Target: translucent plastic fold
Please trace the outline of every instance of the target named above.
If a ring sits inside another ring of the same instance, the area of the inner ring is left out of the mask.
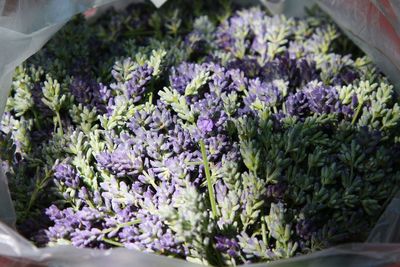
[[[380,69],[400,88],[400,1],[394,0],[282,0],[260,0],[274,12],[282,12],[292,15],[301,15],[304,6],[317,2],[364,51],[371,56]],[[73,15],[93,7],[111,3],[114,0],[0,0],[0,114],[3,113],[11,82],[14,69],[43,46]],[[123,249],[114,249],[105,251],[75,248],[71,246],[61,246],[39,249],[21,236],[12,227],[15,221],[15,215],[4,174],[0,170],[0,232],[0,266],[23,263],[27,266],[39,266],[43,264],[51,266],[126,266],[161,267],[200,266],[196,264],[152,254]],[[400,241],[400,197],[394,197],[370,234],[367,243],[343,245],[307,255],[271,263],[255,264],[250,266],[277,266],[281,267],[314,266],[390,266],[395,263],[400,263],[400,243],[392,244]],[[166,0],[153,0],[156,6],[162,5]]]
[[[77,266],[81,267],[102,266],[121,266],[166,267],[195,267],[200,265],[162,256],[130,250],[120,248],[106,251],[86,249],[80,249],[70,246],[60,246],[49,248],[39,249],[35,247],[29,242],[16,233],[15,231],[4,224],[0,223],[0,267],[2,257],[7,259],[9,263],[29,262],[51,266]],[[349,244],[338,246],[303,256],[295,257],[291,259],[278,261],[270,263],[244,265],[242,266],[261,267],[304,267],[308,266],[317,267],[331,267],[344,266],[348,267],[383,266],[395,266],[394,263],[400,263],[400,243],[395,244],[383,243],[384,242],[399,242],[400,235],[398,230],[400,226],[400,197],[395,197],[388,206],[386,210],[371,233],[368,240],[374,243]]]
[[[304,7],[309,7],[316,2],[326,13],[330,15],[339,26],[365,53],[369,55],[381,71],[385,73],[396,87],[397,92],[400,92],[400,1],[396,0],[259,0],[263,3],[274,13],[284,13],[291,16],[300,16],[304,15]]]

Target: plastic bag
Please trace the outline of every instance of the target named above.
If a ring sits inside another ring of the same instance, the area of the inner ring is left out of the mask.
[[[64,25],[71,16],[92,7],[110,3],[114,0],[0,0],[0,115],[3,111],[8,94],[14,68],[38,50],[56,32]],[[161,256],[123,249],[116,249],[104,251],[85,249],[78,249],[71,246],[61,246],[49,248],[39,249],[7,225],[0,222],[0,266],[16,264],[12,266],[40,266],[44,264],[52,266],[129,266],[133,263],[138,266],[199,266],[199,265]],[[400,3],[392,1],[351,1],[339,0],[333,1],[317,0],[321,7],[335,19],[340,19],[339,25],[360,39],[355,40],[365,51],[371,55],[385,73],[394,81],[400,81],[394,74],[400,73],[399,42],[389,42],[393,36],[384,38],[379,35],[379,28],[381,24],[370,25],[370,20],[361,17],[366,14],[375,22],[384,19],[394,28],[389,33],[399,35],[400,27],[395,31],[395,25],[400,25]],[[265,264],[256,264],[250,266],[339,266],[396,266],[392,263],[400,263],[400,244],[375,244],[377,243],[400,242],[400,197],[395,197],[391,202],[372,231],[367,241],[375,243],[347,244],[307,255]],[[15,221],[15,217],[6,182],[5,176],[0,171],[0,220],[11,225]],[[262,0],[269,8],[273,3],[276,12],[283,12],[293,15],[301,15],[304,6],[312,4],[313,0],[294,1]],[[373,4],[381,14],[379,15],[364,7],[368,5],[370,10]],[[375,47],[379,40],[387,41],[382,48]],[[165,0],[152,1],[157,5],[161,5]],[[359,5],[360,11],[352,10]],[[383,14],[391,14],[386,18]],[[386,35],[383,30],[381,34]],[[346,7],[345,11],[341,9]]]
[[[344,31],[365,53],[369,55],[382,72],[386,74],[395,85],[399,93],[400,87],[400,2],[396,0],[370,0],[372,1],[356,0],[351,1],[341,0],[332,1],[326,0],[319,0],[319,4],[322,9],[332,17],[335,21]]]
[[[261,0],[261,1],[268,9],[271,13],[276,14],[284,14],[288,16],[304,17],[305,13],[305,8],[310,7],[315,4],[315,0],[300,0],[302,1],[294,0]]]
[[[30,264],[25,266],[40,266],[39,263],[45,264],[49,266],[78,266],[82,267],[101,266],[132,266],[133,262],[135,266],[154,267],[164,266],[167,267],[195,267],[200,265],[180,260],[157,255],[119,248],[105,251],[86,249],[80,249],[70,246],[61,246],[39,249],[16,233],[15,231],[4,224],[0,223],[0,267],[3,258],[7,263],[20,264]],[[389,244],[363,243],[361,244],[348,244],[335,247],[307,255],[269,263],[246,265],[242,266],[261,267],[261,266],[282,267],[295,267],[310,266],[321,267],[319,266],[330,267],[342,266],[351,267],[400,266],[400,248],[400,244]],[[368,240],[375,242],[399,242],[400,232],[398,231],[400,224],[400,197],[395,197],[386,210],[371,233]]]
[[[398,93],[400,90],[400,1],[394,0],[300,0],[261,0],[272,13],[284,13],[291,16],[300,16],[304,15],[304,7],[309,7],[316,2],[327,14],[329,14],[338,25],[354,43],[358,45],[365,53],[369,55],[382,72],[384,72],[395,86]]]

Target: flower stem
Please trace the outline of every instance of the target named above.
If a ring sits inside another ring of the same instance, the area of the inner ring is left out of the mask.
[[[352,125],[354,125],[359,115],[361,109],[363,105],[363,102],[359,102],[359,104],[358,104],[356,112],[353,117],[352,121]]]
[[[37,130],[41,130],[41,125],[38,114],[35,108],[32,108],[32,110],[34,117],[34,122],[37,129]]]
[[[64,134],[63,132],[63,128],[61,118],[59,113],[57,110],[56,115],[57,121],[59,125],[60,130],[62,135]]]
[[[51,177],[50,173],[46,173],[44,177],[42,178],[36,178],[38,179],[36,183],[33,191],[31,194],[28,205],[25,211],[28,212],[29,212],[35,203],[40,192],[45,187],[47,183],[49,178],[51,178]],[[39,166],[36,171],[36,177],[39,177]]]
[[[135,220],[124,223],[117,225],[116,227],[103,230],[102,233],[105,234],[109,233],[115,230],[118,230],[122,228],[134,225],[140,223],[141,221],[142,220],[139,219]]]
[[[266,229],[265,221],[265,217],[264,216],[262,222],[261,227],[262,235],[262,239],[265,245],[269,244],[268,243]]]
[[[26,209],[26,212],[29,212],[31,209],[36,200],[37,196],[39,192],[39,190],[36,186],[35,188],[31,195],[28,205]]]
[[[201,150],[202,157],[207,181],[209,196],[212,212],[214,218],[217,218],[217,210],[216,203],[214,195],[214,190],[213,185],[211,180],[211,176],[209,167],[209,163],[207,157],[205,145],[202,139],[199,142]]]
[[[103,237],[102,239],[104,242],[114,246],[120,247],[124,247],[124,245],[122,243],[115,241],[111,239],[105,238]]]

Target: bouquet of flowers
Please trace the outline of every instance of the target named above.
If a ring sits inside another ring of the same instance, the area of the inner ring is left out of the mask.
[[[400,176],[399,137],[400,108],[393,87],[365,56],[344,36],[328,18],[315,9],[307,19],[272,16],[259,7],[240,9],[223,2],[217,6],[197,0],[190,14],[170,3],[160,12],[144,4],[136,4],[122,12],[111,11],[90,25],[81,16],[71,22],[37,54],[17,69],[1,126],[0,142],[2,165],[6,170],[17,213],[19,231],[39,246],[66,245],[103,249],[121,247],[160,254],[216,266],[277,260],[307,253],[341,243],[364,240],[386,206],[398,190]],[[182,22],[182,16],[191,18]]]

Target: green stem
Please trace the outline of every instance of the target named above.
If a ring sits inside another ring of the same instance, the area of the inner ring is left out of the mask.
[[[40,179],[36,182],[34,190],[31,195],[28,205],[26,209],[26,212],[29,212],[34,204],[36,200],[40,190],[42,190],[45,185],[46,185],[47,181],[47,179],[51,176],[48,174],[47,173],[43,179],[38,178]],[[36,176],[39,176],[39,167],[38,167],[36,172]]]
[[[265,221],[265,217],[263,217],[263,220],[261,225],[262,235],[262,239],[265,245],[267,246],[268,243],[267,238],[266,228]]]
[[[158,187],[154,180],[154,178],[149,175],[146,171],[143,171],[143,173],[146,177],[147,178],[148,178],[150,183],[153,187],[153,188],[157,190]]]
[[[217,218],[217,210],[216,203],[214,195],[214,190],[213,185],[211,180],[211,176],[209,167],[209,163],[207,157],[205,145],[202,139],[199,142],[201,150],[205,172],[206,177],[207,181],[209,196],[212,212],[214,218]]]
[[[161,38],[162,40],[162,33],[160,27],[156,27],[158,28],[155,28],[155,35],[156,39],[160,40]]]
[[[120,247],[124,247],[124,245],[122,243],[115,241],[111,239],[105,238],[103,237],[102,239],[104,242],[114,246]]]
[[[88,198],[86,198],[86,201],[90,208],[95,209],[95,207],[91,200]]]
[[[354,180],[353,179],[354,171],[354,166],[352,161],[351,166],[350,181]]]
[[[359,115],[361,109],[363,105],[363,102],[359,102],[359,104],[358,104],[356,112],[353,117],[352,121],[352,125],[354,125]]]
[[[38,114],[35,108],[32,108],[32,110],[34,117],[34,122],[37,129],[40,130],[41,128],[41,124],[39,119]]]
[[[117,225],[115,228],[111,228],[103,230],[102,233],[105,234],[109,233],[115,230],[118,230],[124,227],[130,226],[140,223],[141,221],[142,220],[138,219],[136,220],[135,220],[128,222]]]
[[[56,113],[57,122],[58,122],[60,130],[62,135],[64,134],[63,132],[63,128],[61,119],[60,115],[58,111],[54,112]]]
[[[35,191],[33,191],[29,202],[27,207],[26,212],[29,212],[31,209],[33,205],[36,200],[38,194],[38,190],[39,191],[37,186],[36,185],[34,190]]]

